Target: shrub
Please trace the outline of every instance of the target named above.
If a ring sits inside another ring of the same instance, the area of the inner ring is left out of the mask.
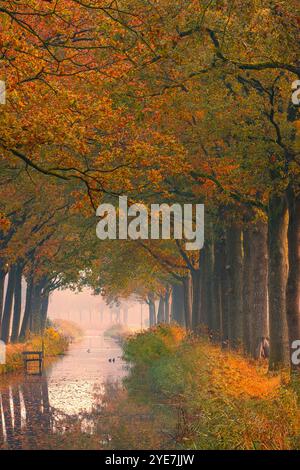
[[[176,348],[183,340],[186,334],[182,328],[174,325],[159,325],[147,330],[136,334],[130,337],[125,343],[123,348],[124,352],[124,358],[129,362],[136,365],[150,365],[155,361],[169,354],[176,349]]]

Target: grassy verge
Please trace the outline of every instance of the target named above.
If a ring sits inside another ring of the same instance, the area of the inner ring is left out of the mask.
[[[65,321],[63,325],[59,324],[60,325],[53,324],[46,329],[43,337],[45,357],[53,357],[61,355],[67,350],[70,340],[79,336],[80,330],[72,324]],[[28,338],[28,340],[22,343],[12,344],[7,345],[6,352],[6,364],[0,365],[0,376],[12,372],[16,372],[23,369],[23,361],[22,352],[26,350],[32,350],[34,351],[41,350],[42,346],[42,337],[37,335],[33,335]]]
[[[152,410],[160,419],[164,413],[164,437],[169,436],[175,448],[203,449],[300,449],[300,414],[297,390],[297,383],[290,383],[288,376],[283,373],[275,376],[268,373],[266,364],[251,362],[239,355],[223,351],[218,347],[203,339],[198,339],[185,336],[185,332],[178,327],[162,325],[130,337],[124,345],[124,356],[132,365],[131,373],[126,382],[129,395],[147,408],[152,405]]]

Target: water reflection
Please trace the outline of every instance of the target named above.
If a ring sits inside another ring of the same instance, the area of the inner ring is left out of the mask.
[[[32,449],[49,447],[50,436],[66,434],[71,428],[74,432],[76,425],[79,432],[93,433],[95,428],[94,415],[95,404],[99,404],[106,393],[107,387],[117,388],[121,387],[121,380],[127,372],[120,357],[122,351],[116,342],[98,333],[94,333],[83,338],[82,342],[71,345],[69,352],[63,359],[58,361],[46,370],[46,375],[41,377],[31,376],[12,377],[9,382],[0,384],[0,448],[15,449]],[[111,357],[116,359],[115,363],[108,362]]]
[[[180,436],[185,434],[181,421],[181,411],[175,402],[166,407],[160,397],[146,395],[143,376],[138,373],[129,374],[121,358],[121,349],[115,341],[98,334],[89,334],[80,343],[72,344],[67,355],[46,369],[46,375],[42,377],[34,376],[9,377],[6,383],[0,381],[0,449],[156,449],[175,448]],[[122,379],[127,376],[125,387]],[[116,362],[109,362],[113,357]]]
[[[0,394],[1,402],[0,441],[0,446],[10,449],[16,449],[26,447],[34,448],[41,435],[47,435],[52,431],[53,415],[50,407],[48,391],[47,378],[45,377],[37,378],[27,377],[22,384],[17,384],[9,386],[1,390]]]
[[[60,361],[56,362],[48,373],[49,398],[52,406],[66,414],[71,415],[77,414],[83,411],[88,412],[92,410],[94,402],[94,393],[96,388],[104,393],[104,384],[107,382],[120,382],[122,378],[126,375],[125,365],[120,356],[122,353],[120,346],[113,339],[104,337],[102,334],[90,332],[81,342],[71,345],[67,355]],[[115,363],[109,362],[110,358],[115,358]]]

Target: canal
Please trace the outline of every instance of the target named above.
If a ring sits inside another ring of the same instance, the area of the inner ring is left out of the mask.
[[[105,336],[100,332],[87,332],[82,339],[71,344],[66,355],[47,366],[42,377],[19,374],[0,378],[0,449],[26,449],[61,448],[63,440],[70,440],[86,438],[94,434],[95,423],[93,418],[99,413],[103,401],[112,390],[122,390],[122,380],[127,373],[125,365],[121,358],[122,351],[118,343],[113,339]],[[109,435],[98,441],[99,447],[105,448],[110,439]],[[82,446],[82,442],[78,442],[78,447]],[[76,448],[76,442],[71,445]],[[69,445],[66,441],[65,446]]]

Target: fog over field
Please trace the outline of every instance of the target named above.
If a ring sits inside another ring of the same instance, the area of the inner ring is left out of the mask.
[[[124,316],[124,310],[128,309],[128,318],[127,323],[130,328],[141,328],[141,308],[143,317],[142,321],[144,327],[147,326],[147,313],[148,309],[146,304],[141,304],[133,299],[132,301],[121,301],[120,307],[114,306],[110,308],[102,297],[93,295],[89,289],[85,289],[81,292],[76,292],[68,289],[55,291],[50,297],[49,310],[49,316],[50,320],[61,319],[69,320],[78,323],[83,329],[104,329],[114,322],[126,323]],[[120,321],[118,315],[120,309]]]

